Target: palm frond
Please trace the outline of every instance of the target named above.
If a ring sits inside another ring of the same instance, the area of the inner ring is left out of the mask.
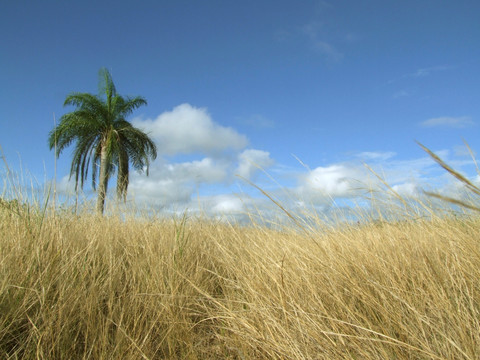
[[[112,99],[117,96],[116,89],[113,80],[109,71],[105,68],[101,68],[99,71],[99,94],[105,96],[105,101],[106,101],[105,105],[110,115],[112,112]]]
[[[126,142],[125,142],[127,150],[130,156],[130,159],[134,168],[139,171],[142,171],[145,166],[146,170],[148,176],[149,160],[150,159],[154,160],[157,156],[157,151],[155,143],[142,131],[132,126],[123,129],[122,134],[125,138]]]
[[[58,126],[49,133],[49,143],[50,149],[54,149],[56,141],[57,156],[74,141],[87,135],[99,131],[99,124],[92,118],[88,112],[78,111],[66,114],[62,117]]]
[[[123,117],[125,117],[129,115],[135,110],[140,107],[144,105],[147,105],[147,102],[145,98],[139,96],[131,98],[129,97],[125,98],[127,99],[122,98],[117,104],[118,108],[118,113]]]
[[[103,107],[102,100],[98,96],[88,93],[73,92],[69,94],[66,98],[64,102],[64,106],[70,105],[78,108],[76,109],[80,109],[90,110],[91,112],[95,112],[99,109]]]
[[[77,142],[73,156],[71,168],[70,173],[70,177],[75,173],[76,185],[76,189],[78,189],[78,183],[80,179],[80,188],[83,188],[84,182],[88,176],[88,170],[91,159],[92,154],[98,140],[98,135],[92,134],[88,137],[81,137]]]

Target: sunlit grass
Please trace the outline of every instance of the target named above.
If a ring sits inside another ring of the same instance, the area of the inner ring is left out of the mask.
[[[42,210],[30,212],[30,223],[25,222],[26,213],[2,206],[0,213],[0,358],[23,359],[165,359],[436,359],[476,359],[480,351],[480,220],[476,217],[433,217],[416,221],[372,222],[361,225],[309,228],[307,233],[292,227],[277,232],[262,226],[243,227],[208,221],[181,218],[168,220],[100,218],[84,214],[48,214],[41,220]]]

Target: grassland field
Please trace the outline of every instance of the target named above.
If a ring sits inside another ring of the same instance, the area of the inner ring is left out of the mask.
[[[241,226],[224,222],[183,217],[164,219],[107,216],[102,218],[84,213],[55,212],[39,207],[7,206],[5,201],[0,207],[0,359],[480,359],[480,219],[477,215],[449,216],[432,211],[429,216],[413,221],[366,221],[360,225],[345,223],[338,226],[322,225],[300,229],[294,223],[276,230],[263,225]]]

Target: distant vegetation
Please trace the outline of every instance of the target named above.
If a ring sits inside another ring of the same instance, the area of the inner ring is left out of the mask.
[[[16,213],[18,213],[19,209],[23,208],[25,204],[21,204],[17,199],[10,200],[4,199],[0,197],[0,208],[2,208],[5,210],[10,211]]]
[[[155,144],[145,133],[131,125],[125,118],[137,108],[146,104],[146,100],[141,97],[126,98],[118,95],[110,73],[104,68],[99,71],[100,80],[99,84],[100,94],[94,95],[87,93],[73,93],[67,96],[64,105],[72,105],[77,107],[75,111],[63,115],[59,124],[49,133],[49,145],[51,149],[55,149],[57,157],[66,147],[74,143],[75,147],[69,176],[75,175],[76,190],[82,186],[88,175],[88,169],[91,163],[92,169],[92,187],[97,190],[97,213],[103,214],[109,179],[117,172],[117,195],[119,199],[126,198],[129,179],[129,162],[137,171],[143,171],[144,167],[148,169],[149,161],[157,156]]]

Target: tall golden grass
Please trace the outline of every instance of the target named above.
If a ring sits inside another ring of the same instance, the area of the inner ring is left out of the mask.
[[[415,221],[385,222],[312,228],[307,233],[295,229],[273,230],[261,225],[242,227],[219,222],[182,218],[163,220],[100,218],[88,215],[46,214],[19,207],[14,211],[4,204],[0,209],[0,358],[5,359],[479,359],[480,349],[480,220],[477,216],[449,217],[433,216]]]

